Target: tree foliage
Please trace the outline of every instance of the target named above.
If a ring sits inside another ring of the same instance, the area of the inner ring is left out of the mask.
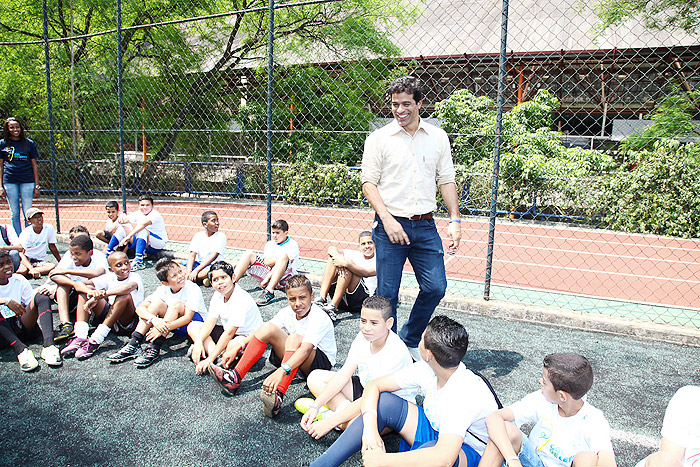
[[[700,3],[696,0],[598,0],[593,6],[594,12],[598,15],[600,22],[596,27],[597,32],[601,33],[613,26],[619,26],[632,19],[638,19],[647,28],[657,30],[681,30],[695,36],[700,30]]]

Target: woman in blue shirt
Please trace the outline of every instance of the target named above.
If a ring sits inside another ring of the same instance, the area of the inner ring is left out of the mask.
[[[13,117],[8,117],[3,124],[3,133],[4,139],[0,140],[0,156],[3,162],[0,166],[0,177],[3,186],[0,190],[0,197],[7,197],[10,207],[12,224],[15,230],[19,234],[24,226],[20,219],[20,199],[23,215],[32,205],[33,197],[40,195],[40,188],[38,184],[38,173],[37,160],[39,156],[36,145],[33,141],[25,136],[24,128],[18,120]]]

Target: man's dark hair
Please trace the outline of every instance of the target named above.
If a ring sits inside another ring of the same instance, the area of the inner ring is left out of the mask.
[[[105,208],[113,208],[117,210],[118,211],[119,209],[119,205],[117,201],[111,200],[106,203]]]
[[[233,278],[234,272],[234,267],[229,263],[225,261],[216,261],[209,267],[208,277],[211,282],[212,278],[212,273],[217,270],[221,270],[222,271],[229,276]]]
[[[302,275],[293,275],[287,282],[285,288],[285,292],[291,289],[302,287],[306,287],[310,295],[313,292],[312,285],[310,281],[306,276]]]
[[[452,368],[457,367],[467,351],[468,343],[468,334],[465,328],[458,322],[444,315],[440,315],[435,317],[428,323],[423,336],[424,345],[426,349],[431,351],[437,363],[444,368]]]
[[[164,257],[157,261],[155,265],[155,269],[157,278],[162,282],[168,282],[168,274],[171,269],[175,268],[179,268],[180,266],[176,261],[171,258]]]
[[[77,247],[87,252],[93,250],[94,246],[93,242],[89,235],[78,235],[71,240],[69,244],[70,246]]]
[[[547,371],[548,377],[552,384],[555,391],[564,391],[571,395],[574,399],[578,400],[582,398],[592,386],[593,380],[593,372],[590,362],[584,357],[578,354],[572,353],[554,353],[546,356],[543,361],[543,366]]]
[[[288,232],[289,228],[288,224],[285,220],[279,219],[278,218],[271,226],[271,228],[281,230],[285,232]]]
[[[412,95],[415,102],[418,103],[423,99],[422,83],[419,78],[412,76],[403,76],[392,81],[387,88],[387,95],[389,99],[395,94],[402,93],[404,92]]]

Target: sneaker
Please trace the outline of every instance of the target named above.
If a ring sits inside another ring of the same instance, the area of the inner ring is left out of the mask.
[[[418,362],[423,360],[417,347],[407,347],[409,352],[409,353],[414,361],[414,362]]]
[[[41,358],[45,361],[47,365],[57,367],[62,365],[62,361],[61,354],[57,346],[53,345],[42,348]]]
[[[141,356],[143,350],[138,346],[133,345],[130,343],[128,343],[116,352],[107,356],[107,360],[113,363],[120,363]]]
[[[100,344],[96,343],[91,339],[85,341],[81,347],[76,351],[75,356],[77,359],[82,360],[86,359],[92,356],[97,349],[99,348]]]
[[[326,298],[318,296],[313,302],[315,304],[319,306],[320,307],[322,307],[327,304],[327,302]]]
[[[68,343],[59,353],[64,357],[71,357],[75,354],[78,349],[80,349],[83,344],[87,339],[75,336],[70,339]]]
[[[20,366],[21,370],[27,372],[31,371],[35,369],[39,366],[38,362],[29,348],[25,348],[25,350],[17,356]]]
[[[74,327],[72,323],[65,322],[60,324],[58,332],[54,332],[54,341],[59,342],[68,338],[74,335]]]
[[[134,363],[137,368],[145,368],[149,366],[156,360],[160,353],[160,349],[152,345],[148,345],[143,351],[140,356],[137,357]]]
[[[333,323],[334,323],[338,320],[337,313],[338,311],[336,307],[331,303],[322,307],[323,311],[326,313]]]
[[[259,306],[263,306],[268,304],[271,303],[274,298],[274,292],[270,292],[264,289],[260,296],[256,299],[256,304]]]
[[[142,261],[134,261],[131,266],[131,271],[137,271],[145,269],[146,267],[145,263]]]
[[[229,396],[235,395],[240,385],[242,379],[235,369],[231,370],[224,369],[219,366],[210,363],[208,370],[210,374],[220,387],[222,394]]]
[[[298,411],[302,414],[304,414],[313,407],[315,400],[311,398],[300,398],[295,401],[294,405],[297,411]],[[329,411],[328,407],[324,406],[317,411],[317,415],[314,421],[318,421],[324,419],[323,415]]]
[[[260,397],[263,402],[263,409],[264,413],[268,418],[272,418],[278,414],[281,410],[284,396],[279,390],[276,390],[275,393],[268,393],[263,390],[260,395]]]

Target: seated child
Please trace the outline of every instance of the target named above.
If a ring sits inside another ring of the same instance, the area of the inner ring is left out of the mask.
[[[159,356],[161,347],[170,332],[182,336],[187,335],[186,327],[192,320],[203,321],[206,317],[206,308],[200,288],[192,282],[186,280],[186,276],[182,266],[172,259],[162,258],[155,265],[156,275],[162,284],[136,308],[136,312],[140,319],[135,331],[131,335],[130,341],[119,350],[106,358],[112,363],[120,363],[130,359],[135,359],[134,363],[137,368],[145,368],[151,365]],[[141,351],[141,346],[145,340],[149,343]]]
[[[289,306],[283,308],[269,321],[265,323],[252,334],[244,339],[245,348],[244,352],[234,369],[228,369],[238,354],[238,348],[225,352],[223,360],[223,368],[213,364],[209,365],[209,372],[219,385],[223,393],[230,396],[234,395],[246,374],[265,352],[268,344],[273,347],[269,360],[277,369],[266,378],[262,384],[261,396],[265,416],[272,417],[278,414],[282,406],[284,396],[298,369],[306,376],[316,369],[329,370],[335,362],[336,354],[336,345],[333,324],[325,313],[316,305],[312,304],[313,296],[311,282],[304,275],[294,275],[287,281],[286,293]]]
[[[42,275],[47,274],[56,266],[52,263],[45,261],[47,248],[49,249],[58,262],[61,258],[56,245],[56,236],[54,227],[49,224],[44,224],[43,211],[37,208],[29,208],[25,214],[30,225],[23,230],[17,239],[25,252],[20,253],[21,263],[27,268],[26,276],[32,278],[38,278]]]
[[[382,465],[400,466],[409,465],[449,465],[474,467],[478,465],[488,437],[485,421],[486,417],[498,408],[494,395],[481,377],[468,370],[461,361],[467,350],[468,334],[462,325],[445,316],[436,316],[427,325],[419,345],[422,360],[394,373],[369,382],[365,388],[361,401],[361,414],[312,466],[338,466],[354,453],[362,449],[363,464],[367,466]],[[399,453],[386,453],[380,433],[387,428],[397,431],[402,439]],[[424,396],[423,407],[418,406],[391,393],[400,389],[417,389]]]
[[[202,226],[205,230],[196,233],[192,239],[189,248],[189,253],[187,265],[188,280],[195,282],[204,281],[204,285],[208,286],[207,274],[209,265],[218,259],[223,260],[223,257],[226,244],[226,237],[224,233],[219,232],[219,224],[218,215],[213,211],[205,211],[201,217]]]
[[[96,233],[97,238],[106,244],[103,251],[107,252],[108,244],[117,229],[121,226],[125,229],[126,234],[130,233],[132,229],[131,224],[127,221],[121,224],[118,220],[120,216],[119,211],[119,205],[117,201],[108,201],[105,206],[106,213],[108,218],[105,223],[105,228]]]
[[[131,271],[129,259],[124,252],[114,251],[107,259],[110,271],[93,279],[75,283],[75,289],[79,294],[77,305],[75,329],[75,335],[61,352],[63,357],[75,356],[79,360],[87,359],[92,356],[102,343],[112,329],[119,335],[129,335],[135,330],[139,320],[136,309],[144,299],[144,290],[140,274]],[[88,339],[90,324],[98,326]]]
[[[137,271],[145,268],[144,259],[144,253],[155,254],[165,248],[168,239],[163,218],[159,212],[154,209],[153,198],[147,195],[141,195],[139,199],[139,210],[134,212],[127,216],[123,214],[119,216],[117,221],[121,224],[130,222],[133,228],[129,233],[123,226],[118,227],[109,242],[106,254],[110,254],[114,249],[126,247],[130,249],[135,249],[135,257],[132,266],[132,270]]]
[[[326,264],[321,283],[320,295],[317,301],[335,322],[337,310],[341,309],[356,313],[360,312],[364,300],[375,293],[377,286],[375,248],[370,231],[362,231],[359,236],[360,251],[352,250],[339,251],[334,245],[328,248],[329,259]],[[326,305],[326,297],[330,291],[332,297],[331,303]]]
[[[58,348],[54,345],[53,334],[53,324],[49,297],[39,295],[33,296],[32,289],[27,279],[20,275],[13,273],[12,261],[8,252],[0,249],[0,346],[10,345],[16,353],[22,371],[31,371],[38,367],[38,362],[30,349],[20,340],[31,336],[38,321],[43,337],[43,347],[41,356],[49,366],[58,366],[62,364]]]
[[[504,461],[509,467],[518,466],[552,467],[557,466],[616,466],[610,435],[610,428],[602,412],[585,401],[584,396],[592,386],[593,374],[589,361],[581,355],[570,353],[555,353],[544,357],[540,391],[531,393],[521,400],[490,415],[487,420],[488,431],[490,440],[482,458],[481,466],[501,466]],[[535,423],[528,438],[516,427],[529,422]]]
[[[4,225],[0,225],[0,249],[8,251],[12,261],[15,273],[24,275],[27,271],[26,267],[21,262],[20,253],[25,251],[19,242],[18,237],[13,228],[9,223]]]
[[[234,281],[238,282],[246,272],[259,281],[263,290],[256,302],[259,306],[268,305],[274,298],[274,288],[284,289],[286,282],[291,276],[296,274],[299,260],[299,247],[297,242],[288,236],[289,227],[285,220],[276,220],[271,227],[271,240],[265,244],[262,257],[258,255],[253,251],[248,251],[243,254],[236,265]]]
[[[360,321],[360,331],[352,343],[345,363],[339,371],[315,370],[308,376],[307,383],[310,391],[318,398],[314,401],[310,399],[300,399],[294,404],[304,415],[301,421],[301,427],[315,439],[319,439],[335,427],[346,428],[352,420],[360,414],[360,398],[367,383],[375,379],[395,372],[414,363],[404,343],[391,329],[393,324],[392,307],[388,299],[376,295],[365,299],[362,306]],[[415,391],[407,390],[400,390],[395,393],[410,402],[415,402]]]
[[[662,437],[659,451],[638,462],[637,467],[691,467],[700,465],[700,403],[700,386],[689,385],[679,388],[671,399],[666,409],[661,430]]]
[[[210,364],[226,350],[232,351],[243,348],[243,339],[257,330],[263,323],[259,310],[254,300],[244,289],[233,282],[233,266],[223,261],[219,261],[212,264],[209,270],[209,278],[215,291],[210,303],[206,320],[202,322],[194,321],[189,324],[187,328],[188,333],[194,342],[191,357],[196,365],[196,374],[203,374],[207,372]],[[216,324],[220,321],[221,325]]]
[[[55,299],[57,304],[60,323],[60,328],[55,337],[55,341],[61,341],[73,335],[74,327],[70,318],[70,312],[77,304],[79,294],[76,290],[76,283],[104,275],[109,268],[105,257],[101,254],[93,255],[93,240],[84,232],[77,233],[69,243],[69,251],[49,274],[49,278],[56,284]],[[37,293],[51,295],[40,288]],[[86,229],[82,225],[70,230]]]

